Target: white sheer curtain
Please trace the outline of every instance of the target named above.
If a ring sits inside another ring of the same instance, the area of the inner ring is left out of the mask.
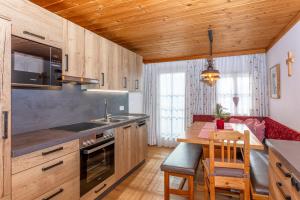
[[[227,108],[234,114],[261,116],[268,116],[268,88],[266,60],[265,54],[256,54],[254,55],[223,57],[214,59],[217,67],[221,73],[221,79],[218,81],[217,86],[211,87],[203,83],[200,76],[201,72],[206,68],[206,59],[201,59],[184,61],[149,64],[145,65],[144,76],[144,112],[150,116],[150,122],[148,140],[150,145],[173,146],[176,144],[176,133],[170,137],[166,137],[161,134],[160,109],[160,96],[158,92],[160,90],[159,83],[161,74],[180,73],[185,72],[185,111],[183,114],[178,111],[177,116],[182,115],[185,119],[185,127],[188,127],[192,122],[192,116],[197,114],[204,115],[213,115],[215,106],[218,101]],[[233,97],[238,97],[239,101],[236,107],[234,105]],[[168,81],[166,77],[161,79]],[[161,131],[164,132],[171,132],[169,131]]]

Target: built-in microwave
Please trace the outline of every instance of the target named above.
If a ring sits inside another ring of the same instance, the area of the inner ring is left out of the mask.
[[[12,86],[17,87],[51,89],[60,89],[62,84],[61,80],[62,72],[62,50],[58,48],[39,43],[29,40],[15,36],[12,36],[12,50],[11,54],[12,64]]]

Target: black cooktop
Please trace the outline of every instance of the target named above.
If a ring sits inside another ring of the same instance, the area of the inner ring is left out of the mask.
[[[69,125],[61,126],[52,128],[50,129],[61,130],[77,132],[83,131],[91,129],[98,127],[105,126],[106,124],[93,123],[87,122],[81,122],[83,123],[78,123]]]

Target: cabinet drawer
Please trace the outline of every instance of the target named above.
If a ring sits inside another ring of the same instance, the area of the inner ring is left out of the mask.
[[[27,0],[11,0],[7,1],[0,1],[0,14],[12,20],[12,34],[24,38],[57,47],[62,48],[63,44],[63,19],[60,17],[38,6]]]
[[[79,200],[80,198],[80,178],[78,177],[75,178],[57,187],[50,191],[35,199],[36,200]]]
[[[45,163],[49,161],[68,154],[79,150],[79,142],[78,140],[74,140],[63,144],[58,145],[48,148],[30,153],[31,154],[27,154],[12,159],[12,174],[15,174],[25,170],[39,165]]]
[[[84,196],[79,199],[82,200],[94,200],[105,191],[111,186],[115,183],[115,175],[112,175],[112,176],[108,178],[104,181],[95,187],[90,191],[84,195]]]
[[[269,173],[270,181],[270,186],[269,187],[271,195],[269,196],[274,197],[276,197],[276,200],[285,200],[284,194],[287,198],[287,196],[292,197],[291,191],[290,190],[286,184],[285,186],[285,182],[282,181],[274,171],[274,169],[271,165],[270,170],[270,175]]]
[[[80,169],[79,163],[80,156],[78,151],[53,160],[48,162],[21,172],[13,175],[12,178],[12,200],[25,200],[34,199],[45,193],[70,180],[73,178],[78,177]]]

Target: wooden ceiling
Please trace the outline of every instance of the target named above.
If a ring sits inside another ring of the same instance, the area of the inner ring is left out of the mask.
[[[269,48],[286,29],[290,25],[300,19],[300,0],[30,0],[33,2],[61,16],[125,47],[140,54],[144,57],[145,62],[153,62],[194,58],[207,56],[209,49],[207,30],[210,25],[214,31],[214,54],[223,55],[262,52]]]

